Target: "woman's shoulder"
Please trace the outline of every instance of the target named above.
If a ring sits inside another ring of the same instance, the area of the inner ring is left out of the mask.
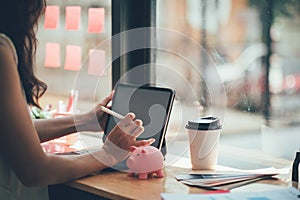
[[[14,59],[16,63],[18,62],[16,50],[14,45],[10,38],[4,34],[0,33],[0,45],[4,45],[7,48],[9,48],[14,56]]]

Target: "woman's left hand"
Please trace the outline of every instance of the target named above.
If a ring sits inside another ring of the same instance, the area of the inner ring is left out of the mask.
[[[101,110],[101,106],[104,106],[110,108],[106,105],[112,100],[114,93],[114,91],[112,91],[109,95],[104,98],[101,103],[97,104],[95,108],[96,117],[97,117],[99,123],[102,130],[105,130],[106,122],[108,118],[108,114],[104,112]]]
[[[107,96],[91,110],[88,112],[84,114],[83,114],[83,120],[85,124],[84,127],[84,131],[91,131],[96,132],[103,131],[105,128],[106,123],[108,116],[108,114],[107,114],[101,110],[101,106],[103,106],[107,107],[107,104],[111,101],[114,94],[114,91],[113,91]],[[78,118],[78,119],[82,119],[82,118]],[[76,116],[75,119],[76,121]]]

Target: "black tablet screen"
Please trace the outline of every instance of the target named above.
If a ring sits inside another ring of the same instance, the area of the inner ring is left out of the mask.
[[[160,149],[162,144],[162,141],[164,137],[173,103],[174,97],[174,91],[167,88],[163,88],[143,86],[137,87],[139,86],[120,84],[116,87],[114,96],[112,102],[112,110],[125,116],[129,112],[135,113],[136,119],[140,119],[143,121],[143,125],[145,129],[143,133],[138,137],[138,140],[142,139],[155,138],[155,142],[152,145]],[[106,136],[119,121],[119,120],[111,116],[109,116],[106,126],[105,134]]]

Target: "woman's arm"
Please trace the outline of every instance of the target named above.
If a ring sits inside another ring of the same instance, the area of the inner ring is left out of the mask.
[[[129,114],[112,130],[102,148],[92,154],[81,155],[77,156],[68,156],[48,155],[42,150],[39,137],[35,129],[28,111],[26,102],[24,98],[15,61],[13,59],[13,55],[9,49],[0,45],[0,91],[1,95],[0,102],[0,153],[11,167],[21,181],[28,186],[37,186],[61,183],[67,181],[73,180],[112,165],[128,156],[128,150],[131,145],[137,146],[150,144],[152,140],[142,141],[136,141],[137,135],[141,134],[143,130],[140,120],[133,121],[134,115]],[[74,130],[70,128],[70,133]]]
[[[100,106],[106,106],[111,100],[114,92],[112,92],[106,97],[90,111],[85,113],[69,116],[51,119],[37,119],[33,120],[35,128],[38,133],[41,142],[43,142],[64,136],[68,134],[83,131],[90,131],[97,132],[103,130],[107,119],[107,114],[101,111]]]
[[[61,137],[66,135],[69,134],[77,132],[73,117],[69,116],[68,117],[49,119],[35,119],[33,120],[34,124],[34,126],[38,134],[40,142],[44,142]]]

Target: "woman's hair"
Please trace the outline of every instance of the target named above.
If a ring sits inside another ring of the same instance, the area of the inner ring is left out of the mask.
[[[38,101],[40,97],[44,94],[47,88],[46,84],[38,79],[34,74],[35,56],[36,51],[37,41],[35,33],[37,27],[37,23],[38,19],[45,9],[46,4],[44,0],[7,0],[1,2],[0,11],[0,32],[8,36],[13,42],[16,48],[17,53],[18,57],[18,69],[21,81],[25,92],[27,103],[34,106],[40,107]]]

